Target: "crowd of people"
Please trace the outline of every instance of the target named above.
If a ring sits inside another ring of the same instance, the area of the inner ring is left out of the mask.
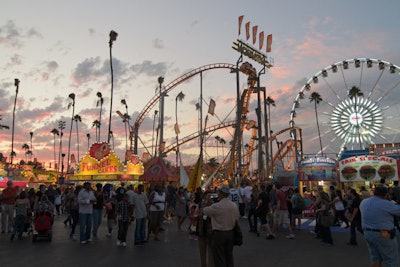
[[[122,183],[117,187],[98,183],[93,185],[87,181],[82,185],[64,187],[62,190],[51,185],[42,185],[36,190],[32,188],[22,190],[16,187],[9,181],[1,194],[1,234],[9,233],[11,242],[17,236],[21,240],[27,218],[33,213],[46,212],[50,213],[56,218],[64,213],[64,226],[68,228],[71,240],[78,240],[76,228],[79,224],[79,243],[85,244],[97,239],[102,220],[106,220],[107,231],[106,237],[110,238],[116,228],[117,246],[126,247],[129,228],[134,224],[134,238],[131,242],[136,246],[141,246],[150,240],[160,241],[159,233],[163,231],[163,223],[175,221],[179,232],[187,231],[189,238],[198,242],[201,266],[233,266],[233,229],[239,218],[247,220],[249,231],[259,236],[263,235],[268,240],[273,240],[284,232],[287,239],[295,239],[295,232],[302,229],[302,218],[306,210],[315,216],[316,222],[313,232],[322,245],[331,246],[333,242],[331,227],[335,225],[344,228],[349,228],[349,246],[357,246],[357,232],[365,237],[370,253],[373,266],[379,266],[383,262],[388,266],[399,266],[389,262],[398,262],[397,245],[393,230],[398,223],[397,218],[400,214],[400,189],[396,180],[393,187],[386,186],[384,181],[375,186],[375,192],[371,193],[363,186],[357,190],[350,187],[343,191],[332,185],[326,193],[321,185],[314,194],[308,197],[312,199],[312,203],[306,207],[305,201],[298,188],[283,187],[278,183],[253,185],[248,181],[243,181],[236,189],[233,184],[223,185],[217,189],[205,191],[198,187],[195,192],[189,192],[183,187],[177,187],[173,182],[150,185],[146,189],[142,183],[135,187]],[[327,216],[331,218],[330,222],[326,223]],[[389,244],[392,249],[386,249]],[[386,246],[383,252],[381,246]]]

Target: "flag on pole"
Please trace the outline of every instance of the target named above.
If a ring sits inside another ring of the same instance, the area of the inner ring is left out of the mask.
[[[174,126],[175,133],[176,135],[180,134],[180,131],[178,123],[177,122]]]
[[[267,54],[269,52],[271,52],[272,40],[272,34],[269,34],[267,37],[267,43],[266,50]]]
[[[263,46],[264,40],[264,35],[265,37],[264,31],[263,31],[259,33],[259,50],[261,50]]]
[[[241,26],[243,21],[244,15],[240,15],[242,16],[239,16],[238,21],[238,35],[242,34],[241,33]]]
[[[248,22],[245,24],[246,32],[246,39],[247,41],[250,37],[250,22]]]
[[[193,169],[189,177],[189,181],[187,187],[185,188],[187,188],[189,192],[193,192],[197,189],[196,188],[200,186],[201,176],[201,166],[202,160],[200,155],[198,159],[198,160]]]
[[[211,98],[209,106],[208,113],[214,116],[215,113],[214,112],[216,104],[216,102],[212,99]]]
[[[257,26],[253,26],[252,30],[253,34],[253,44],[257,43],[256,42],[257,36],[258,26],[256,25]]]

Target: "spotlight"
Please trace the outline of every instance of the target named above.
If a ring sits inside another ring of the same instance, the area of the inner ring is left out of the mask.
[[[383,62],[379,62],[379,64],[378,65],[380,70],[383,70],[385,67]]]
[[[335,65],[330,66],[332,67],[333,74],[334,73],[338,72],[337,71],[337,66]]]
[[[355,67],[358,68],[360,67],[360,61],[361,60],[357,59],[355,61]]]
[[[391,65],[389,69],[390,73],[393,73],[391,74],[395,73],[396,69],[395,66]]]
[[[343,61],[343,67],[344,69],[348,69],[348,62],[347,61]]]
[[[327,71],[326,70],[322,70],[322,75],[323,77],[327,77],[328,75]]]
[[[372,67],[372,60],[368,59],[367,60],[367,67],[370,68]]]
[[[318,83],[318,77],[316,76],[313,77],[313,82],[316,83]]]

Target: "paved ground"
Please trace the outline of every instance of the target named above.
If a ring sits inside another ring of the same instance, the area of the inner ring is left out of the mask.
[[[115,234],[110,238],[105,237],[106,230],[104,220],[99,233],[99,239],[89,244],[83,245],[69,239],[69,229],[64,227],[61,217],[55,221],[53,229],[53,242],[40,242],[32,243],[30,238],[25,235],[24,240],[17,240],[10,242],[9,235],[5,234],[0,235],[0,263],[2,267],[35,266],[82,266],[86,267],[95,266],[125,266],[129,265],[146,266],[200,266],[196,241],[189,239],[187,232],[179,232],[174,222],[164,224],[165,231],[160,235],[161,241],[150,240],[144,247],[133,247],[133,238],[134,224],[129,229],[128,244],[127,248],[117,247]],[[278,233],[277,240],[266,240],[264,234],[260,237],[248,232],[247,220],[241,219],[240,223],[244,234],[244,244],[240,247],[235,247],[234,252],[235,266],[269,266],[279,267],[288,266],[311,267],[315,266],[334,267],[342,266],[363,267],[370,265],[368,253],[365,241],[362,236],[358,235],[359,246],[355,247],[350,247],[346,245],[349,235],[348,230],[341,229],[336,227],[333,231],[334,245],[330,247],[322,246],[309,232],[312,228],[306,220],[304,224],[304,230],[297,231],[295,240],[285,239],[285,232]]]

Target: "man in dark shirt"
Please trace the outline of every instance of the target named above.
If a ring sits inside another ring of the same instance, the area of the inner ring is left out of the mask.
[[[354,189],[350,189],[349,193],[352,200],[351,205],[348,212],[348,219],[351,223],[350,236],[350,241],[346,244],[351,246],[355,246],[357,245],[356,236],[356,229],[362,234],[363,234],[363,230],[361,226],[361,214],[359,208],[361,202],[361,198],[360,197]]]

